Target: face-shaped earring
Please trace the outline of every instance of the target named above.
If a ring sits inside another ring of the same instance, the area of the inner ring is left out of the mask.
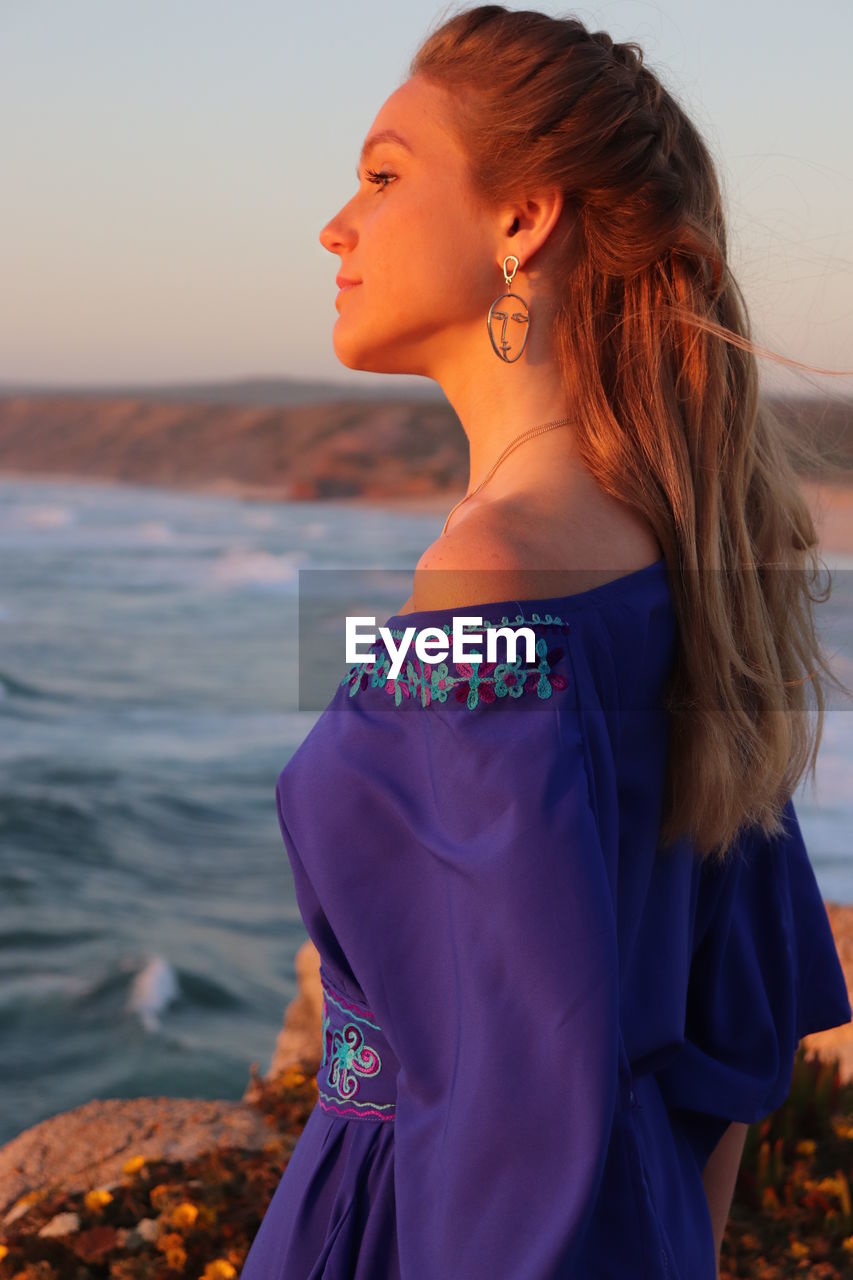
[[[525,347],[529,331],[529,309],[525,300],[511,291],[510,287],[519,266],[519,260],[513,255],[508,255],[503,261],[503,270],[507,291],[493,301],[488,314],[487,325],[491,343],[496,355],[505,362],[512,363],[520,357]],[[510,261],[514,264],[510,274],[507,265]],[[505,306],[498,306],[505,301]],[[513,302],[520,305],[512,306]],[[516,352],[510,356],[510,351]]]

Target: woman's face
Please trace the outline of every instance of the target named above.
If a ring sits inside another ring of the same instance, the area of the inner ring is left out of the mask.
[[[333,348],[344,366],[379,372],[413,373],[437,378],[448,362],[464,361],[467,346],[483,344],[486,318],[492,299],[503,291],[504,281],[498,262],[499,225],[495,213],[483,209],[470,187],[466,160],[447,123],[452,104],[445,91],[415,76],[404,83],[383,104],[368,133],[366,150],[358,166],[358,191],[324,227],[319,238],[324,247],[340,257],[339,275],[360,282],[338,293],[335,304],[339,315],[333,330]],[[400,135],[404,142],[387,137],[370,146],[371,138],[388,130]]]

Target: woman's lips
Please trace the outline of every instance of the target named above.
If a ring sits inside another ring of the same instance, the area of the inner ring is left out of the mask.
[[[349,283],[344,283],[339,286],[339,294],[347,291],[358,286],[362,282],[353,282]]]

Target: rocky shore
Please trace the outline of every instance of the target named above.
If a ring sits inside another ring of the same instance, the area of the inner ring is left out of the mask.
[[[322,993],[319,976],[319,955],[309,939],[300,947],[295,959],[298,993],[286,1010],[269,1066],[264,1075],[251,1078],[241,1101],[215,1101],[187,1098],[98,1099],[41,1121],[0,1148],[0,1227],[12,1221],[23,1197],[47,1187],[73,1192],[118,1185],[127,1160],[144,1156],[147,1160],[185,1160],[222,1148],[238,1147],[244,1150],[263,1150],[270,1137],[269,1127],[256,1104],[261,1093],[260,1082],[278,1082],[294,1070],[314,1074],[320,1065]],[[853,1027],[853,1023],[805,1037],[801,1043],[809,1057],[838,1058],[841,1082],[853,1082]],[[827,912],[849,989],[853,994],[853,907],[827,902]]]

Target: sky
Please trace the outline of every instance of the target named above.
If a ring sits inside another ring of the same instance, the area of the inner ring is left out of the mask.
[[[460,5],[363,0],[356,5],[317,0],[0,0],[0,141],[4,188],[0,205],[0,381],[74,386],[271,377],[326,378],[345,385],[388,385],[392,379],[345,368],[332,347],[338,258],[320,246],[319,230],[355,192],[357,154],[383,101],[403,79],[409,60],[429,30]],[[849,0],[813,0],[806,7],[786,0],[605,0],[597,5],[506,4],[581,19],[587,26],[642,45],[645,60],[690,113],[715,157],[723,185],[732,268],[746,297],[756,341],[792,358],[835,369],[853,370],[853,90],[849,71],[853,10]],[[762,383],[804,393],[816,387],[850,394],[853,380],[784,372],[761,360]],[[396,387],[425,381],[394,376]]]

